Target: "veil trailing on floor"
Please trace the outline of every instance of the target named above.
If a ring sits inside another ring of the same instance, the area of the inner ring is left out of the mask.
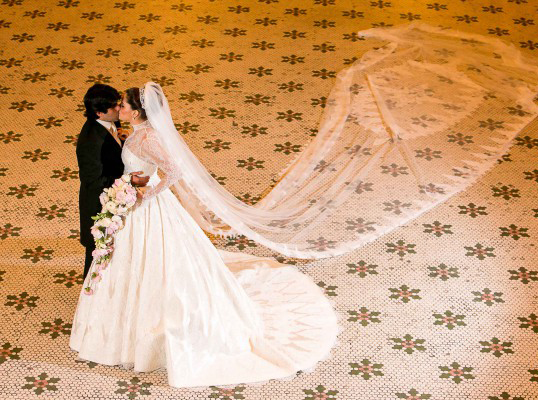
[[[162,156],[181,171],[181,178],[175,185],[181,203],[205,231],[218,235],[242,235],[287,256],[302,258],[322,258],[341,254],[356,249],[416,217],[464,189],[495,164],[497,159],[506,152],[512,140],[538,113],[538,106],[532,102],[538,90],[538,63],[525,58],[517,49],[498,40],[452,30],[414,24],[401,27],[372,29],[360,32],[361,36],[389,42],[382,47],[368,52],[359,60],[338,74],[315,138],[281,174],[275,185],[258,204],[248,205],[237,199],[215,180],[188,147],[175,128],[167,101],[160,85],[150,82],[144,86],[144,104],[150,123],[159,133],[159,138],[167,154]]]

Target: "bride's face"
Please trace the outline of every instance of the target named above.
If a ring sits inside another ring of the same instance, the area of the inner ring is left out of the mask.
[[[119,119],[122,121],[130,122],[134,119],[133,110],[129,103],[126,101],[126,97],[125,94],[122,98],[121,105],[120,103]]]

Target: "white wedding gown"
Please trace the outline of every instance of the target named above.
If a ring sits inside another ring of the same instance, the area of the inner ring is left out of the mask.
[[[141,171],[150,176],[148,197],[127,214],[124,228],[117,233],[112,259],[91,296],[81,293],[73,322],[70,347],[79,353],[79,358],[106,365],[124,365],[142,373],[166,367],[170,386],[191,387],[257,382],[288,377],[300,370],[311,369],[321,360],[327,357],[335,344],[338,331],[337,316],[321,289],[309,278],[293,267],[280,264],[271,259],[217,250],[168,187],[177,177],[177,171],[167,170],[168,165],[160,156],[158,145],[153,136],[157,134],[147,122],[137,126],[125,143],[122,156],[126,172]],[[157,173],[161,168],[166,174],[161,181]]]

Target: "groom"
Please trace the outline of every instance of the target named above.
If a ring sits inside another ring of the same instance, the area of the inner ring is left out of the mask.
[[[110,86],[102,84],[95,84],[89,89],[84,97],[85,113],[87,120],[82,128],[76,147],[76,152],[79,169],[80,184],[79,199],[80,227],[80,242],[86,249],[84,272],[84,279],[88,275],[92,260],[92,255],[95,245],[91,230],[93,223],[91,217],[102,211],[99,197],[104,188],[110,187],[114,181],[123,174],[124,166],[121,157],[123,142],[117,131],[120,126],[118,121],[121,97],[118,91]],[[150,177],[140,177],[141,172],[131,173],[132,184],[145,187]]]

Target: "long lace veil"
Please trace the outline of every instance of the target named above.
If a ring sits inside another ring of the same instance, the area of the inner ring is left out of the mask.
[[[416,217],[464,189],[492,166],[509,147],[513,138],[538,114],[538,108],[533,99],[538,89],[538,63],[523,57],[517,49],[495,39],[422,25],[408,25],[403,27],[370,29],[359,34],[389,42],[385,46],[368,52],[359,60],[339,73],[330,94],[317,135],[302,153],[280,175],[276,184],[260,202],[254,205],[245,204],[222,187],[210,174],[189,148],[175,128],[168,103],[161,87],[152,81],[145,85],[144,101],[149,121],[158,132],[159,140],[181,172],[181,178],[175,185],[180,201],[205,231],[219,235],[242,235],[287,256],[302,258],[322,258],[341,254],[356,249]]]

